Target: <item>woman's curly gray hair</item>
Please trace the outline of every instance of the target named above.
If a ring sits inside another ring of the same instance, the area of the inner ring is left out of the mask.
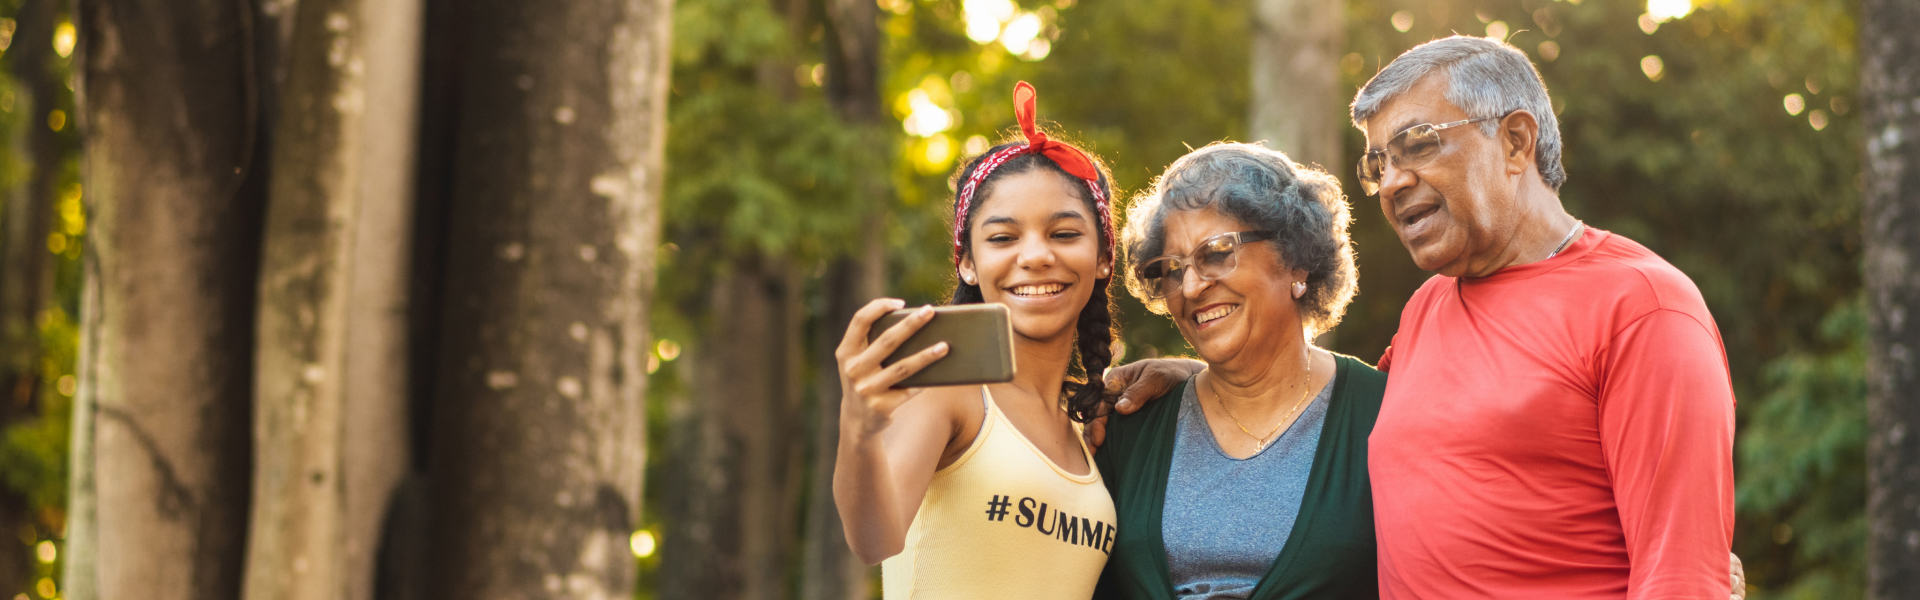
[[[1153,189],[1133,204],[1122,238],[1128,274],[1145,260],[1165,254],[1165,220],[1170,213],[1209,209],[1244,223],[1248,229],[1273,232],[1269,240],[1282,258],[1280,268],[1307,271],[1307,292],[1296,302],[1309,335],[1317,335],[1338,325],[1357,289],[1357,269],[1349,233],[1350,213],[1337,179],[1323,171],[1296,163],[1282,153],[1254,144],[1216,143],[1190,153],[1175,161],[1155,182]],[[1164,303],[1150,300],[1138,277],[1127,277],[1127,289],[1157,314],[1168,314]]]

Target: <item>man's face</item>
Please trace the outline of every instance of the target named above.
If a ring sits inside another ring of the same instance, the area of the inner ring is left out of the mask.
[[[1496,260],[1514,236],[1521,215],[1500,139],[1485,134],[1478,123],[1441,130],[1442,151],[1429,162],[1411,170],[1389,163],[1382,172],[1378,197],[1386,217],[1419,268],[1450,276],[1485,276],[1505,265]],[[1383,149],[1394,136],[1415,125],[1448,123],[1469,118],[1467,113],[1443,97],[1448,87],[1443,74],[1434,74],[1386,104],[1365,124],[1369,150]]]

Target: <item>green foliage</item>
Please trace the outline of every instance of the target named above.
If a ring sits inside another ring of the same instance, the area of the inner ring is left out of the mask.
[[[1788,580],[1772,572],[1749,572],[1760,582],[1776,582],[1777,589],[1762,588],[1755,598],[1820,598],[1861,597],[1864,593],[1866,473],[1865,341],[1867,329],[1863,303],[1859,298],[1841,305],[1820,325],[1819,340],[1834,346],[1829,352],[1795,351],[1767,363],[1763,376],[1771,389],[1749,416],[1738,451],[1738,466],[1743,476],[1738,494],[1738,507],[1749,520],[1748,530],[1769,531],[1774,547],[1750,559],[1748,564],[1779,565],[1798,576]]]

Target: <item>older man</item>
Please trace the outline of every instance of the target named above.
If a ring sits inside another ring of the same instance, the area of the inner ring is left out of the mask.
[[[1362,88],[1352,106],[1353,123],[1367,133],[1368,151],[1359,164],[1360,178],[1419,267],[1438,273],[1411,298],[1380,368],[1389,372],[1387,392],[1369,446],[1382,598],[1727,598],[1733,519],[1734,400],[1721,338],[1696,286],[1674,267],[1632,240],[1584,225],[1564,211],[1557,191],[1565,179],[1558,128],[1546,90],[1525,54],[1506,44],[1482,38],[1454,37],[1422,44],[1397,58]],[[1112,382],[1141,380],[1119,406],[1127,413],[1159,383],[1152,365],[1116,374]],[[1158,365],[1160,371],[1186,370],[1186,365]]]

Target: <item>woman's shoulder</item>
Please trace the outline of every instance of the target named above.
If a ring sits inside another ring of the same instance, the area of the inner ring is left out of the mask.
[[[1383,396],[1388,375],[1356,357],[1338,353],[1333,353],[1340,366],[1341,387],[1340,392],[1342,396],[1370,399],[1376,405]]]

